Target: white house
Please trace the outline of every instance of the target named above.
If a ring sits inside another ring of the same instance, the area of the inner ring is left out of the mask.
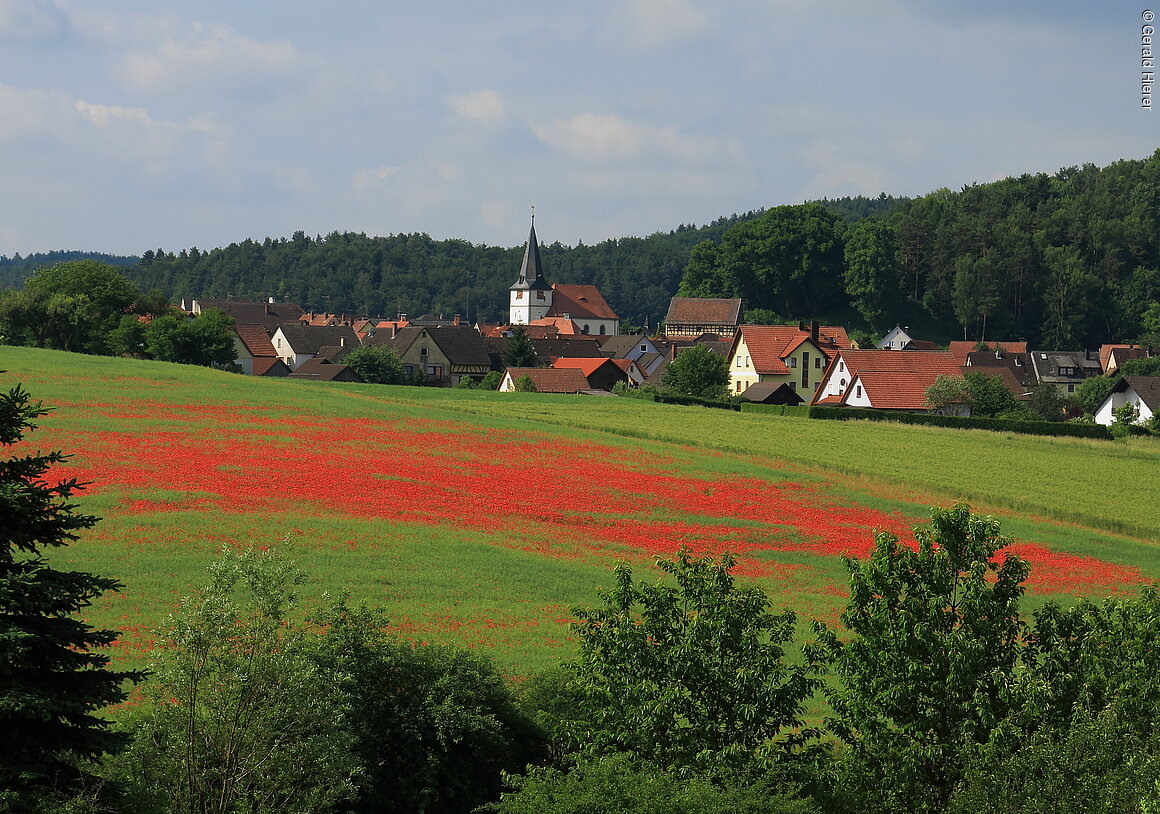
[[[1138,422],[1145,422],[1160,410],[1160,377],[1138,377],[1134,376],[1121,378],[1096,410],[1095,417],[1096,423],[1107,426],[1112,424],[1115,419],[1114,411],[1127,403],[1133,404],[1138,412]]]

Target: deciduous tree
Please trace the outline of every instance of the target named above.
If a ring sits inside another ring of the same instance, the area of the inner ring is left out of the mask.
[[[722,399],[728,396],[729,373],[727,360],[703,344],[696,344],[679,352],[676,358],[666,365],[662,374],[662,382],[667,389],[680,394],[709,399]]]

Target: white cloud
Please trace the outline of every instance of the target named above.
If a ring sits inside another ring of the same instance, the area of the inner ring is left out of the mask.
[[[0,37],[9,37],[17,39],[41,39],[53,37],[64,28],[64,17],[55,3],[48,0],[0,0]]]
[[[687,0],[629,0],[620,16],[627,24],[626,32],[636,44],[651,48],[687,41],[701,35],[713,26],[707,14]]]
[[[460,116],[480,123],[490,127],[501,125],[505,119],[507,111],[507,106],[504,97],[495,90],[488,88],[464,94],[448,97],[448,103],[452,110]]]
[[[383,188],[388,180],[399,174],[401,167],[384,165],[376,168],[363,168],[354,173],[351,180],[351,186],[357,193],[364,193]]]
[[[259,41],[239,35],[229,25],[196,23],[181,33],[175,33],[151,51],[129,54],[116,69],[117,76],[131,89],[143,91],[173,90],[195,86],[264,87],[271,77],[297,74],[315,62],[286,41]]]
[[[604,115],[587,112],[565,119],[559,119],[547,125],[532,125],[533,132],[542,142],[578,158],[591,161],[626,161],[653,156],[659,156],[674,159],[683,164],[697,164],[740,161],[743,156],[742,148],[735,140],[681,134],[677,129],[630,121],[616,114]]]

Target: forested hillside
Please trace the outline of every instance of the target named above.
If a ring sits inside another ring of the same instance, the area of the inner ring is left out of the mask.
[[[764,320],[793,320],[823,316],[882,332],[899,323],[915,325],[926,339],[1025,339],[1039,347],[1070,348],[1137,339],[1152,332],[1143,314],[1160,298],[1160,150],[1148,159],[1119,161],[1101,169],[1091,164],[952,190],[940,189],[918,198],[842,198],[723,217],[706,226],[681,225],[671,232],[569,246],[554,241],[540,247],[550,282],[595,284],[627,325],[656,326],[673,296],[744,296],[747,309],[762,309]],[[157,289],[175,301],[189,297],[293,300],[309,310],[372,315],[443,313],[500,322],[506,317],[507,293],[520,263],[523,246],[501,248],[415,234],[380,237],[338,232],[312,238],[299,231],[289,238],[248,239],[212,250],[149,251],[125,272],[145,290]],[[0,285],[15,287],[36,267],[75,258],[76,253],[56,252],[0,261]],[[123,266],[133,258],[100,258]],[[553,241],[549,228],[541,228],[540,240]]]

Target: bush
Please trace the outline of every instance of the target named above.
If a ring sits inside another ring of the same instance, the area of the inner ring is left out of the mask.
[[[1111,437],[1107,428],[1101,425],[1090,425],[1059,422],[1029,421],[1000,418],[982,418],[945,416],[917,413],[897,413],[869,409],[813,405],[810,409],[809,418],[823,420],[855,420],[860,419],[936,426],[963,429],[975,429],[1037,435],[1079,437],[1107,440]]]

